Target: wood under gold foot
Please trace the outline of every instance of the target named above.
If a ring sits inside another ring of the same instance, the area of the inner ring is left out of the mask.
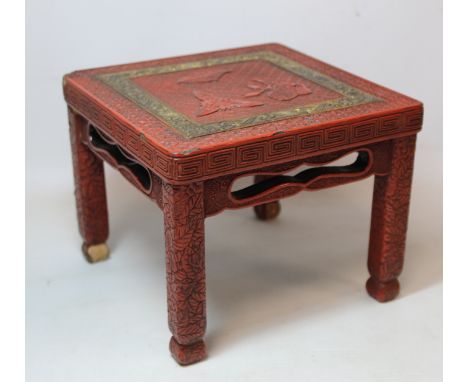
[[[400,287],[398,279],[391,280],[387,282],[380,282],[376,280],[371,276],[366,283],[366,287],[368,294],[379,302],[387,302],[392,300],[396,298],[399,293]]]
[[[268,203],[255,206],[254,209],[256,215],[258,219],[263,220],[271,220],[277,217],[280,213],[281,209],[279,201],[274,201]]]
[[[83,253],[86,259],[89,263],[95,263],[103,261],[108,259],[110,254],[109,248],[108,247],[106,243],[97,244],[93,245],[86,245],[86,243],[83,243],[82,248]]]

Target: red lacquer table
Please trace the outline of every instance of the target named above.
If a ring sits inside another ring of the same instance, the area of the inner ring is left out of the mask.
[[[368,262],[369,278],[366,285],[369,295],[382,302],[393,299],[399,291],[398,277],[402,270],[416,135],[421,128],[423,111],[421,103],[278,44],[268,44],[237,49],[73,72],[64,77],[64,94],[68,105],[79,225],[85,256],[91,263],[108,258],[108,222],[103,162],[109,163],[143,193],[156,202],[164,214],[169,325],[171,331],[170,350],[180,364],[191,364],[207,356],[203,338],[206,326],[204,239],[204,219],[227,209],[255,206],[257,216],[264,220],[276,217],[279,212],[279,200],[305,190],[313,190],[340,185],[375,175]],[[234,180],[248,175],[255,175],[255,183],[241,190],[231,190]],[[354,163],[342,166],[328,164],[350,153],[359,153]],[[288,171],[305,164],[310,167],[294,175],[283,175]]]

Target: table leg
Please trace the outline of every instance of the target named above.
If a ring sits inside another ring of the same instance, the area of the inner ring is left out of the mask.
[[[254,206],[254,211],[258,219],[263,220],[270,220],[276,218],[279,214],[281,210],[280,202],[278,201],[271,202]],[[264,175],[256,175],[254,178],[254,182],[257,183],[269,178],[272,176]]]
[[[206,351],[203,339],[206,327],[206,296],[204,246],[204,224],[203,183],[195,183],[188,185],[173,185],[164,183],[163,188],[163,204],[165,231],[166,253],[166,263],[169,327],[173,335],[170,342],[171,353],[178,363],[185,365],[199,361],[206,357]]]
[[[397,278],[402,271],[405,247],[414,157],[416,136],[393,139],[388,174],[381,176],[375,175],[370,237],[368,259],[368,268],[371,276],[366,283],[367,293],[380,302],[385,302],[394,299],[399,291],[399,283]]]
[[[75,188],[75,194],[79,226],[80,233],[84,241],[82,246],[83,252],[87,260],[92,263],[104,260],[109,257],[109,250],[106,243],[109,234],[107,205],[103,162],[95,155],[88,148],[82,141],[83,134],[85,133],[86,120],[69,108],[69,120],[74,176]]]

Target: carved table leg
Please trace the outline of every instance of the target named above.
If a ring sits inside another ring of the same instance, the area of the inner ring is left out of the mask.
[[[84,241],[82,247],[83,252],[87,260],[92,263],[104,260],[109,257],[109,250],[106,243],[108,236],[108,217],[104,173],[103,162],[89,150],[87,146],[82,143],[82,137],[85,132],[86,120],[69,109],[69,119],[75,187],[75,193],[80,233]]]
[[[388,174],[383,176],[375,175],[372,213],[368,260],[368,268],[371,276],[366,283],[366,289],[371,296],[380,302],[384,302],[394,299],[399,291],[399,283],[397,278],[402,271],[407,227],[414,157],[416,137],[412,136],[405,138],[395,139],[392,144]]]
[[[163,204],[165,231],[167,288],[168,300],[169,327],[173,335],[170,342],[170,350],[173,356],[179,364],[186,365],[202,360],[206,357],[206,351],[203,339],[206,327],[206,321],[204,243],[204,224],[203,183],[195,183],[188,185],[178,186],[164,183],[163,188]]]
[[[261,220],[270,220],[275,218],[280,214],[281,208],[279,201],[271,202],[254,206],[254,210],[257,217]],[[271,176],[265,175],[255,175],[254,180],[255,184],[256,183],[260,182],[269,178]]]

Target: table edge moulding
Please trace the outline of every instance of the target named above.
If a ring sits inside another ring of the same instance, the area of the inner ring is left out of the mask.
[[[102,95],[102,99],[91,93],[83,86],[91,82],[98,83],[94,76],[104,76],[101,72],[111,70],[104,68],[74,72],[64,77],[64,93],[68,104],[103,132],[112,136],[118,144],[131,154],[142,159],[147,167],[158,174],[162,179],[178,184],[207,179],[252,168],[257,168],[260,163],[266,165],[283,163],[293,158],[305,158],[309,156],[333,151],[337,147],[356,147],[364,143],[370,143],[394,137],[411,135],[420,130],[422,123],[422,103],[364,80],[338,69],[330,67],[345,78],[349,77],[363,86],[370,86],[377,89],[384,95],[388,93],[397,98],[402,105],[397,108],[390,105],[379,110],[360,115],[347,116],[322,122],[305,116],[301,121],[302,127],[283,129],[281,123],[295,118],[279,120],[268,124],[269,128],[254,137],[245,134],[238,136],[242,128],[236,129],[237,135],[229,136],[225,142],[213,142],[212,135],[205,136],[200,139],[188,139],[175,132],[177,142],[183,141],[190,148],[183,150],[167,146],[135,128],[130,116],[111,108],[104,102],[124,97],[118,95],[116,91]],[[238,52],[250,52],[279,50],[279,53],[287,52],[298,56],[303,60],[310,58],[276,43],[223,51],[224,56],[231,57]],[[110,67],[118,73],[127,68],[142,67],[157,68],[165,65],[168,60],[157,60],[140,63]],[[199,61],[211,57],[215,52],[179,57],[174,59],[178,63]],[[153,116],[148,130],[162,124],[169,131],[164,123]],[[312,60],[315,64],[326,65],[316,60]],[[265,124],[253,127],[264,129]],[[116,100],[116,105],[122,107]]]

